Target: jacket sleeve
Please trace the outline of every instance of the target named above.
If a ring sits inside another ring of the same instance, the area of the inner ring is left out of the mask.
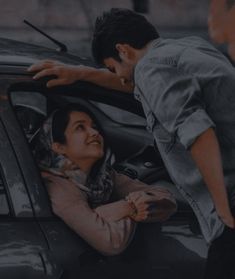
[[[176,201],[171,192],[164,187],[164,184],[170,184],[166,181],[162,181],[157,185],[148,185],[136,179],[135,180],[125,175],[114,172],[115,180],[115,192],[118,198],[125,198],[129,193],[139,191],[143,191],[153,196],[152,201],[150,205],[151,209],[149,216],[145,221],[148,222],[152,222],[163,221],[167,220],[170,216],[176,212],[177,208]]]
[[[206,112],[205,104],[201,95],[202,94],[199,82],[194,76],[185,73],[177,67],[171,65],[158,63],[150,60],[138,70],[139,86],[144,95],[143,97],[156,118],[168,133],[169,133],[173,136],[176,136],[186,149],[190,147],[198,136],[199,136],[210,127],[215,127],[215,124]]]
[[[50,175],[49,179],[47,178],[46,182],[48,191],[52,204],[53,212],[62,219],[65,223],[85,240],[93,247],[101,253],[107,255],[113,255],[118,254],[125,250],[132,238],[135,230],[135,223],[129,218],[124,218],[118,221],[108,222],[102,218],[92,209],[90,207],[85,196],[78,187],[67,179]]]

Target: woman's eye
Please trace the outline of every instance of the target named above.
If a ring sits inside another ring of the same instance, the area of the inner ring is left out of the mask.
[[[77,125],[76,130],[84,130],[84,125],[80,124],[81,125]]]

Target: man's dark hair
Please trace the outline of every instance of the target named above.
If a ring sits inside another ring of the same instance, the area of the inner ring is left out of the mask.
[[[227,0],[227,7],[229,11],[235,4],[235,0]]]
[[[104,12],[101,16],[96,19],[94,35],[93,34],[92,49],[93,56],[97,64],[103,64],[104,58],[113,58],[118,61],[121,61],[117,50],[115,46],[118,43],[124,43],[128,44],[134,48],[139,49],[143,48],[146,44],[155,39],[159,37],[159,35],[155,28],[145,17],[130,10],[124,9],[112,8],[109,12]]]

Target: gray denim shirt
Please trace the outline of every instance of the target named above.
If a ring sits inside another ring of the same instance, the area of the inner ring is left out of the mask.
[[[211,242],[222,233],[224,226],[217,214],[211,197],[200,173],[191,156],[189,148],[198,136],[212,126],[218,138],[222,155],[222,160],[224,171],[225,183],[229,193],[231,205],[235,205],[234,193],[235,179],[235,70],[229,61],[221,53],[208,43],[200,38],[194,37],[180,39],[156,39],[150,45],[146,53],[136,65],[134,74],[135,82],[135,98],[141,102],[147,119],[148,128],[153,135],[170,176],[178,189],[191,206],[197,217],[203,234],[207,242]]]

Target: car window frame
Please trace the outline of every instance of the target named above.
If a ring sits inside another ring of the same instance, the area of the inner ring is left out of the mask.
[[[50,200],[38,168],[33,157],[26,138],[22,129],[20,126],[13,109],[10,98],[10,93],[16,84],[24,80],[29,81],[30,78],[19,75],[12,75],[8,74],[0,79],[0,88],[3,88],[0,92],[0,123],[2,123],[3,129],[7,139],[8,144],[11,152],[7,152],[15,159],[10,168],[14,169],[15,176],[17,176],[18,182],[18,189],[15,181],[14,184],[10,179],[10,177],[5,177],[8,184],[7,189],[9,196],[12,201],[12,208],[14,209],[13,216],[25,218],[48,218],[55,217],[52,212]],[[20,192],[23,197],[16,199]]]
[[[2,176],[1,178],[3,183],[9,208],[9,216],[6,217],[32,216],[33,214],[28,195],[24,193],[25,189],[24,186],[24,182],[19,168],[17,162],[16,158],[5,129],[1,119],[0,120],[0,142],[4,142],[4,146],[0,144],[0,167],[1,171],[0,172]],[[0,117],[1,118],[1,112]]]

